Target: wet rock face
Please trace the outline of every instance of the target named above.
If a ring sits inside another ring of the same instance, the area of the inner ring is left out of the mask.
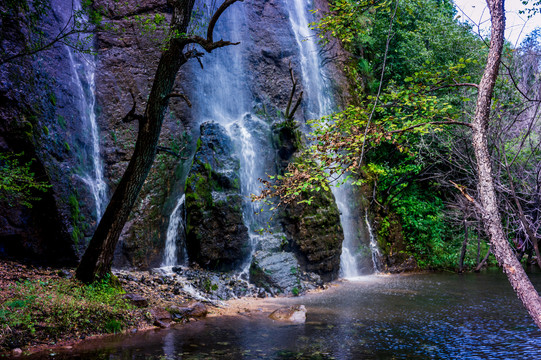
[[[0,65],[0,152],[23,153],[22,163],[34,159],[32,170],[38,179],[48,182],[52,187],[44,194],[35,194],[43,198],[30,209],[14,204],[0,203],[0,254],[24,258],[28,257],[47,262],[72,263],[77,262],[77,254],[84,250],[85,240],[93,231],[96,216],[94,200],[84,179],[92,169],[92,160],[89,155],[91,146],[83,111],[80,86],[88,91],[88,84],[80,84],[76,78],[82,76],[80,69],[74,66],[67,47],[58,45],[33,55],[22,57]],[[15,15],[4,11],[4,4],[0,4],[2,19],[0,23],[0,48],[13,55],[22,50],[27,30]],[[65,25],[67,9],[71,9],[72,0],[52,0],[50,11],[39,22],[40,29],[45,33],[45,43]]]
[[[285,109],[290,91],[292,86],[289,73],[290,62],[297,76],[301,73],[297,47],[294,36],[289,25],[288,12],[283,0],[270,0],[268,1],[256,1],[242,4],[246,9],[248,26],[251,34],[256,34],[249,39],[243,47],[245,51],[246,66],[251,74],[257,74],[257,80],[251,82],[251,92],[256,95],[256,100],[264,106],[264,112],[272,113],[272,108]]]
[[[248,230],[244,224],[242,210],[243,200],[240,193],[239,164],[238,158],[234,156],[233,145],[224,128],[215,122],[208,122],[201,125],[201,135],[198,141],[198,148],[194,157],[193,164],[186,181],[187,239],[187,246],[189,259],[196,262],[204,268],[226,271],[237,268],[249,254],[249,241]]]

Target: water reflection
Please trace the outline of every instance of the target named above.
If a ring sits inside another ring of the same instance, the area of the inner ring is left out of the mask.
[[[389,359],[435,358],[440,359],[535,359],[541,352],[541,335],[522,307],[503,275],[497,271],[486,274],[435,274],[400,276],[377,275],[357,278],[320,293],[297,298],[277,299],[276,306],[303,303],[308,309],[307,323],[303,325],[287,325],[273,322],[266,318],[266,314],[247,316],[212,318],[173,329],[117,338],[106,343],[94,344],[92,350],[78,349],[78,354],[59,354],[54,358],[110,359]],[[541,276],[534,273],[533,279],[537,289],[541,288]]]

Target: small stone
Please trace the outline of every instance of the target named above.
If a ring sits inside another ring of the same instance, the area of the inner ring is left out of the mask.
[[[64,278],[69,279],[73,277],[73,276],[68,270],[62,269],[63,270],[59,270],[57,274],[59,275],[57,276]]]
[[[135,306],[140,308],[149,306],[148,300],[144,297],[140,295],[131,293],[129,293],[124,295],[124,298],[134,305]]]

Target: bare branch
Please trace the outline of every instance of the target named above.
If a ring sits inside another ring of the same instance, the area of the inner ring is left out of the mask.
[[[186,102],[189,107],[192,107],[192,104],[189,99],[185,94],[179,93],[171,93],[167,95],[163,98],[164,103],[165,102],[167,101],[171,98],[181,98]]]
[[[291,106],[295,93],[298,81],[295,79],[292,67],[290,62],[289,67],[290,76],[292,83],[292,90],[291,90],[289,99],[285,112],[285,116],[287,120],[293,120],[294,116],[294,115],[300,104],[302,100],[303,95],[303,91],[301,91],[299,96],[294,106],[292,111],[290,113]]]
[[[419,124],[414,125],[407,128],[395,130],[386,133],[386,134],[401,133],[420,127],[428,125],[456,125],[465,126],[471,128],[471,124],[469,123],[456,121],[452,120],[447,120],[449,121],[436,121]]]
[[[392,33],[393,24],[396,14],[398,6],[398,0],[395,0],[395,5],[393,13],[390,19],[389,27],[384,55],[382,69],[380,77],[380,81],[377,94],[369,117],[366,126],[364,133],[364,139],[362,145],[360,159],[360,163],[362,163],[364,155],[365,149],[366,140],[370,126],[370,124],[378,104],[382,89],[383,85],[383,80],[385,72],[391,39],[393,34]]]
[[[232,45],[237,45],[241,42],[233,42],[221,40],[215,42],[213,39],[213,34],[214,28],[219,18],[224,11],[230,6],[235,3],[244,0],[225,0],[222,4],[216,11],[213,15],[209,23],[207,30],[207,37],[206,39],[200,36],[195,35],[180,40],[186,45],[191,44],[196,44],[200,45],[203,49],[209,53],[213,50],[218,48],[227,46]]]
[[[134,121],[134,120],[141,121],[144,119],[144,115],[137,114],[135,113],[136,109],[136,102],[135,97],[132,91],[130,91],[131,96],[133,101],[133,105],[132,108],[125,116],[120,122],[127,123]]]
[[[186,160],[189,158],[185,157],[181,157],[180,155],[183,150],[185,150],[185,147],[182,147],[178,152],[178,153],[174,151],[170,148],[169,147],[157,146],[157,148],[156,149],[158,153],[161,152],[163,152],[174,156],[181,159]]]
[[[448,84],[440,86],[435,88],[431,88],[430,91],[435,91],[446,88],[463,87],[472,87],[477,89],[479,88],[478,84],[472,83],[460,83],[456,82],[453,84]]]
[[[517,83],[509,66],[507,65],[502,61],[501,64],[505,67],[512,82],[514,86],[517,90],[527,101],[534,102],[541,102],[541,99],[532,99],[523,91],[520,88]]]

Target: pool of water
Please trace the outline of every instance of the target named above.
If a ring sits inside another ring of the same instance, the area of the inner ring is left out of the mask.
[[[398,276],[374,275],[343,282],[326,291],[296,298],[272,299],[272,306],[303,304],[307,307],[307,323],[302,325],[290,325],[273,321],[267,318],[268,312],[249,316],[215,317],[170,329],[117,337],[96,343],[86,344],[68,353],[57,353],[53,358],[108,359],[427,359],[537,359],[541,357],[541,334],[516,297],[506,279],[499,271],[479,274],[429,274]],[[536,289],[541,289],[541,274],[531,274]]]

